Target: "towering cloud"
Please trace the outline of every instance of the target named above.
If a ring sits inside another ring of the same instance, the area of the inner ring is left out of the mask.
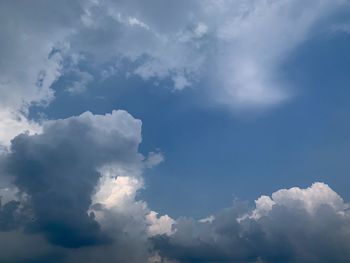
[[[5,164],[7,173],[13,176],[15,185],[29,196],[34,214],[33,228],[44,233],[52,243],[69,247],[77,247],[85,245],[90,245],[105,241],[97,223],[94,218],[93,213],[89,214],[87,212],[91,203],[91,198],[100,176],[98,168],[110,163],[121,166],[136,166],[140,165],[142,158],[138,151],[138,146],[141,141],[141,122],[132,118],[129,114],[123,111],[115,111],[104,116],[94,115],[88,112],[77,117],[73,117],[63,120],[50,121],[44,124],[42,134],[33,135],[23,134],[18,136],[12,141],[11,152],[6,158]]]
[[[168,215],[161,216],[149,209],[146,202],[137,200],[137,193],[143,186],[142,173],[144,169],[151,167],[162,161],[163,157],[158,153],[151,152],[147,158],[138,152],[138,147],[141,142],[141,121],[134,118],[126,112],[118,110],[106,115],[95,115],[87,111],[79,116],[64,119],[44,122],[42,133],[33,135],[27,134],[20,134],[12,140],[10,151],[1,158],[1,171],[12,183],[0,191],[0,195],[4,195],[0,209],[0,239],[5,238],[9,240],[8,249],[9,253],[0,253],[0,261],[21,262],[42,262],[57,260],[61,262],[146,262],[154,253],[148,238],[160,234],[170,234],[173,221]],[[34,250],[25,248],[31,241],[37,242],[39,247]],[[11,252],[21,248],[21,253],[11,257]]]
[[[75,117],[59,120],[45,122],[41,134],[21,134],[12,140],[10,151],[1,160],[1,172],[11,181],[0,193],[5,197],[0,207],[0,240],[15,240],[8,245],[9,252],[20,248],[22,252],[11,257],[11,253],[0,253],[0,261],[20,262],[33,258],[34,262],[58,260],[58,262],[146,262],[154,253],[148,238],[155,235],[170,233],[173,220],[167,215],[162,216],[149,209],[146,202],[137,200],[137,193],[143,186],[142,171],[161,162],[162,156],[153,152],[146,158],[138,152],[138,147],[141,142],[141,121],[134,118],[125,111],[114,111],[110,114],[97,115],[87,112]],[[37,242],[40,247],[34,251],[25,248],[30,240]]]

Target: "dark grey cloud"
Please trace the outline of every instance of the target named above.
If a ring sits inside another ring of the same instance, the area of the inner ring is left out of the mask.
[[[43,236],[36,234],[29,234],[22,231],[16,230],[12,230],[8,231],[0,231],[1,252],[0,253],[0,262],[5,263],[35,263],[54,262],[52,263],[61,262],[64,258],[64,256],[59,248],[51,246],[46,240]]]
[[[100,175],[98,168],[109,163],[118,163],[132,165],[138,165],[142,157],[138,153],[138,146],[141,140],[140,129],[141,122],[132,118],[129,114],[123,111],[115,111],[102,117],[87,112],[77,117],[48,122],[44,126],[43,133],[35,135],[22,134],[12,140],[11,151],[7,156],[4,163],[6,172],[13,176],[14,183],[17,188],[28,195],[29,202],[33,210],[33,218],[32,231],[38,231],[44,233],[51,243],[67,247],[77,247],[96,244],[108,241],[107,237],[102,234],[99,226],[94,217],[93,213],[88,214],[88,210],[91,204],[91,197],[98,183]],[[6,217],[10,216],[9,212],[15,208],[17,203],[9,203],[4,206]]]
[[[2,206],[0,202],[0,231],[6,231],[10,230],[15,229],[17,228],[19,223],[16,214],[18,210],[20,203],[21,202],[15,201],[11,201]]]

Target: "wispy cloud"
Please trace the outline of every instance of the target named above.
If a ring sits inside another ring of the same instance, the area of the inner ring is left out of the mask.
[[[101,72],[107,70],[102,66],[124,57],[134,64],[134,68],[126,70],[126,74],[135,74],[149,81],[172,80],[174,89],[180,90],[196,85],[204,78],[210,81],[202,87],[209,90],[212,103],[222,104],[232,109],[245,108],[268,107],[282,102],[290,97],[292,91],[288,89],[288,83],[278,73],[279,68],[293,50],[310,37],[310,31],[321,20],[334,12],[340,7],[343,1],[265,1],[178,1],[174,2],[114,1],[93,1],[85,0],[66,3],[58,2],[54,4],[36,1],[26,2],[10,1],[1,4],[1,24],[0,33],[3,40],[0,48],[1,62],[0,90],[2,94],[0,101],[1,111],[27,111],[29,106],[38,103],[48,103],[55,97],[51,85],[67,70],[79,70],[67,66],[67,61],[84,54],[91,58],[93,62]],[[76,93],[84,91],[86,84],[91,80],[89,72],[85,72],[80,78],[66,89]],[[1,139],[8,143],[8,138]]]

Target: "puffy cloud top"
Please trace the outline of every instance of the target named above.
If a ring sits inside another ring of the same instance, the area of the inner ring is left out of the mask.
[[[153,240],[162,257],[177,262],[346,262],[350,260],[349,246],[350,236],[350,215],[348,209],[348,204],[344,202],[340,196],[324,183],[316,183],[307,189],[293,188],[280,190],[272,194],[272,197],[262,196],[256,202],[256,207],[251,210],[246,204],[237,203],[232,207],[224,210],[210,220],[204,220],[196,221],[192,219],[184,218],[177,220],[173,234],[169,236],[157,236]]]
[[[323,183],[314,183],[312,186],[306,189],[301,189],[297,187],[289,189],[282,189],[277,191],[273,193],[271,198],[267,196],[263,196],[256,200],[256,208],[253,212],[253,216],[258,218],[263,215],[265,215],[273,209],[273,206],[282,206],[286,207],[290,209],[302,209],[307,211],[308,213],[313,214],[322,206],[328,206],[332,207],[335,211],[339,212],[344,211],[349,207],[348,204],[344,203],[343,199],[327,185]]]

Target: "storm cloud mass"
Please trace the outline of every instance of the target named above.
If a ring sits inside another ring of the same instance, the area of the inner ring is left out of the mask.
[[[91,203],[91,196],[100,176],[96,168],[108,163],[115,162],[124,165],[133,165],[141,159],[137,152],[138,145],[141,140],[140,130],[141,122],[134,119],[124,111],[116,111],[111,114],[104,116],[95,116],[88,112],[78,117],[72,117],[68,119],[49,122],[44,125],[42,134],[32,135],[23,134],[16,137],[12,140],[11,151],[6,160],[6,171],[14,177],[14,183],[19,190],[28,194],[33,207],[36,224],[39,229],[44,232],[52,243],[70,247],[78,247],[84,245],[91,245],[103,241],[97,222],[93,219],[93,214],[88,215],[87,211]]]
[[[0,2],[0,262],[115,263],[205,263],[350,262],[350,205],[343,187],[348,183],[350,144],[348,73],[350,62],[347,46],[350,42],[350,4],[344,0],[149,0],[46,0],[12,0]],[[244,191],[255,194],[245,202],[233,197],[243,185]],[[221,196],[232,198],[232,205],[222,204]],[[197,216],[205,207],[208,216]],[[205,181],[210,182],[208,188],[202,188]]]

